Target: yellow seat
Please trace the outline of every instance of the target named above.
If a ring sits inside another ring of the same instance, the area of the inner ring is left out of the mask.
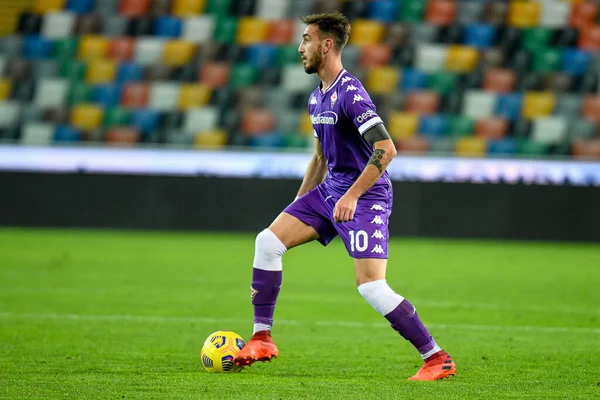
[[[476,157],[483,156],[486,152],[487,144],[485,139],[477,137],[462,137],[457,140],[456,145],[456,153],[462,156],[472,156]]]
[[[7,79],[0,79],[0,100],[4,100],[10,97],[11,87],[11,81]]]
[[[396,139],[412,137],[416,135],[419,122],[418,115],[412,113],[400,112],[391,112],[388,116],[386,123],[386,126],[392,138]]]
[[[522,112],[523,117],[530,119],[545,116],[552,114],[556,100],[556,98],[554,94],[550,92],[526,92],[524,98]]]
[[[312,124],[312,121],[308,113],[302,113],[301,117],[299,121],[299,127],[298,127],[300,134],[301,132],[304,136],[313,137],[314,137],[314,128]]]
[[[239,21],[236,40],[239,45],[250,45],[265,42],[267,39],[269,32],[269,22],[260,18],[250,17],[242,17]]]
[[[34,10],[37,13],[46,13],[50,11],[56,11],[64,9],[65,4],[65,0],[36,0]]]
[[[79,47],[78,54],[79,59],[88,61],[90,60],[105,59],[109,48],[110,41],[107,38],[99,36],[93,35],[88,35],[81,38]]]
[[[370,92],[376,94],[389,94],[395,92],[397,89],[399,78],[399,73],[398,68],[390,67],[375,67],[369,71],[367,79],[367,87]]]
[[[179,16],[195,16],[204,12],[205,6],[205,0],[174,0],[172,7],[172,14]]]
[[[372,20],[362,20],[358,19],[352,25],[352,29],[349,41],[351,44],[359,47],[373,45],[381,42],[384,32],[385,26],[379,22]]]
[[[80,104],[73,107],[71,113],[71,124],[76,127],[85,131],[92,130],[100,127],[104,118],[104,110],[100,107],[94,104]]]
[[[467,46],[453,45],[449,46],[445,65],[445,69],[452,72],[463,73],[474,71],[477,65],[479,60],[479,54],[477,50]]]
[[[165,43],[162,57],[164,65],[173,66],[181,66],[190,62],[194,54],[195,48],[195,44],[191,42],[183,40],[172,40]]]
[[[219,148],[224,146],[227,144],[228,138],[227,134],[224,130],[220,129],[215,129],[211,130],[201,131],[196,134],[194,139],[194,143],[196,147],[208,147]]]
[[[511,1],[509,8],[508,19],[509,25],[522,28],[536,26],[539,20],[541,11],[540,3],[536,1],[524,1],[519,0],[515,1]]]
[[[92,62],[88,66],[86,76],[86,82],[90,84],[106,83],[114,81],[116,72],[117,65],[115,61],[111,60],[97,60]]]
[[[186,84],[181,87],[179,96],[178,107],[181,110],[187,110],[192,107],[201,107],[207,105],[210,99],[212,92],[210,88],[206,85],[202,84]]]

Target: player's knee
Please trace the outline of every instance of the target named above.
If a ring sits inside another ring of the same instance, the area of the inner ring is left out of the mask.
[[[286,246],[279,239],[270,229],[265,229],[257,235],[255,242],[255,251],[256,255],[264,259],[269,260],[273,260],[281,257],[287,250]]]

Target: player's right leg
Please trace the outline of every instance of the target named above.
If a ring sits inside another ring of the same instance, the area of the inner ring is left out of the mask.
[[[251,292],[252,303],[254,307],[254,328],[252,338],[234,359],[235,363],[240,366],[247,366],[257,361],[268,361],[278,356],[278,350],[273,341],[270,333],[273,322],[274,311],[282,280],[282,256],[288,249],[319,238],[317,231],[311,226],[290,214],[282,212],[269,227],[258,234],[255,243],[255,255],[254,259]]]

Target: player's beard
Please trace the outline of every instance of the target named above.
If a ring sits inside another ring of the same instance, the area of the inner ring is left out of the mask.
[[[323,63],[323,58],[320,51],[320,47],[315,53],[313,59],[311,60],[306,60],[307,64],[304,65],[305,72],[308,74],[313,74],[318,72]]]

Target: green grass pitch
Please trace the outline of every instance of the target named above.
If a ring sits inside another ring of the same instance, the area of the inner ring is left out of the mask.
[[[498,399],[581,399],[600,398],[600,245],[397,239],[390,242],[389,284],[416,305],[422,318],[440,345],[452,354],[458,365],[457,377],[439,382],[407,382],[421,364],[420,356],[360,296],[355,286],[352,264],[339,239],[326,248],[314,243],[292,250],[284,257],[284,281],[275,317],[274,336],[281,354],[273,363],[258,364],[234,375],[204,373],[198,354],[205,337],[215,330],[234,330],[247,339],[251,333],[252,308],[248,297],[254,244],[252,235],[58,230],[0,229],[0,398],[253,399]]]

